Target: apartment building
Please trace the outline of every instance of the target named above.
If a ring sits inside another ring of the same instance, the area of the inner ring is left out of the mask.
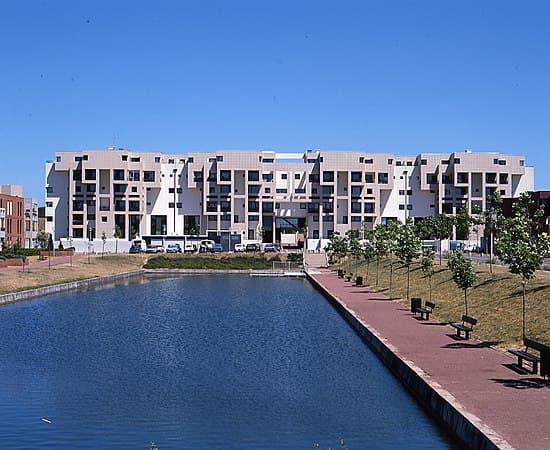
[[[23,212],[24,206],[24,199],[22,196],[22,186],[4,185],[0,187],[0,249],[16,245],[23,246],[24,242]]]
[[[186,154],[172,155],[155,152],[135,152],[118,148],[57,153],[54,161],[46,163],[46,230],[54,235],[55,239],[92,240],[105,236],[110,239],[117,229],[124,240],[131,240],[137,236],[153,242],[177,239],[192,235],[208,236],[228,247],[233,243],[262,238],[264,242],[280,241],[280,236],[300,232],[308,236],[308,248],[317,247],[335,231],[343,233],[350,229],[371,229],[378,223],[424,217],[440,213],[452,214],[464,206],[471,212],[486,210],[488,196],[497,189],[503,197],[514,197],[525,191],[533,190],[534,182],[533,168],[526,166],[524,157],[497,153],[456,152],[449,154],[423,154],[408,156],[350,151],[308,151],[298,154],[278,153],[266,150],[246,151],[191,152]]]

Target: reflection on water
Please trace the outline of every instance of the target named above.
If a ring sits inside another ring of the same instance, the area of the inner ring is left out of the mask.
[[[169,279],[131,278],[114,288],[52,296],[0,308],[2,335],[0,351],[0,435],[5,448],[123,449],[148,448],[149,441],[155,441],[161,450],[172,448],[307,449],[319,442],[322,448],[337,447],[338,437],[343,435],[350,449],[375,448],[448,448],[451,444],[326,301],[307,281],[235,276],[188,276]]]

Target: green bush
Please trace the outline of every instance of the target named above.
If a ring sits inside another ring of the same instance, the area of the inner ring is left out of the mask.
[[[22,248],[18,247],[10,248],[8,247],[4,249],[3,248],[2,253],[4,256],[8,254],[30,256],[38,256],[40,251],[40,249],[36,248]]]
[[[186,255],[172,257],[162,256],[151,257],[143,267],[149,269],[202,269],[225,270],[266,270],[272,268],[272,261],[279,261],[278,255],[273,259],[268,259],[261,255],[247,256],[223,256],[219,258],[208,256]]]

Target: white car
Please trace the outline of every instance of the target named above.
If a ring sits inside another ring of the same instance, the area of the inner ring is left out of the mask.
[[[187,253],[194,253],[197,249],[196,244],[190,243],[186,243],[184,247],[184,252]]]
[[[210,252],[215,243],[214,241],[210,240],[201,240],[199,246],[199,252],[201,253],[206,252]]]
[[[234,250],[236,252],[245,252],[246,250],[246,245],[242,243],[237,243],[236,245],[235,243]]]

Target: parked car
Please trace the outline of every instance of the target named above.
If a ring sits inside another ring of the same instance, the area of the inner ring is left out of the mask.
[[[268,243],[264,244],[264,249],[263,247],[264,252],[277,252],[279,251],[279,247],[277,244],[273,243]]]
[[[192,243],[186,243],[184,247],[184,252],[187,253],[193,253],[197,251],[197,247],[196,244]]]
[[[175,243],[176,244],[168,244],[167,248],[166,249],[166,253],[180,253],[182,252],[181,248],[179,244]]]
[[[211,247],[210,252],[223,252],[223,248],[221,244],[215,244]]]
[[[211,251],[212,248],[215,243],[214,241],[210,240],[201,240],[199,246],[199,252],[207,252]]]
[[[129,253],[132,254],[137,254],[141,253],[142,249],[140,245],[132,245],[129,250]]]
[[[246,245],[242,243],[237,243],[236,245],[235,243],[234,250],[236,252],[245,252],[246,250]]]
[[[250,243],[246,245],[246,252],[259,252],[261,249],[261,245],[258,243]]]
[[[161,253],[165,251],[164,247],[163,247],[160,245],[148,245],[146,249],[146,253]]]

